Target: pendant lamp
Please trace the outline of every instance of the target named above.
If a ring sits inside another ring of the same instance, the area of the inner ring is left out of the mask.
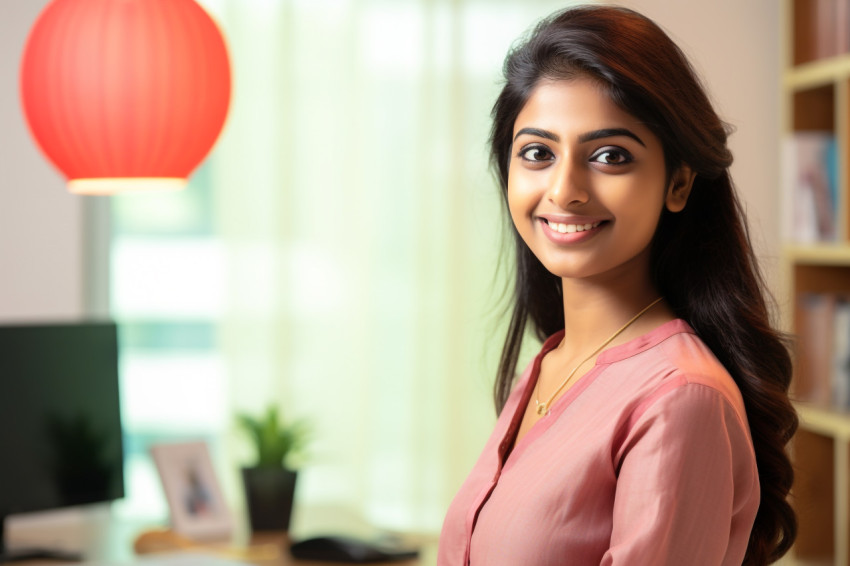
[[[224,124],[230,100],[231,76],[227,47],[218,26],[195,0],[52,0],[40,14],[25,44],[20,73],[20,91],[23,109],[29,128],[42,152],[66,176],[70,192],[82,194],[111,194],[133,189],[180,188],[211,149]]]

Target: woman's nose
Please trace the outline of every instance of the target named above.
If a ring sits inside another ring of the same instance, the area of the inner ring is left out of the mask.
[[[551,179],[551,183],[548,193],[548,199],[560,208],[566,210],[572,205],[583,204],[587,202],[589,198],[589,193],[586,187],[587,180],[580,167],[573,163],[568,159],[564,159],[557,166]]]

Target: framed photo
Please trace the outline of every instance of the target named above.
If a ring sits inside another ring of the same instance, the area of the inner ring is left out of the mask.
[[[233,528],[231,515],[225,501],[205,442],[199,441],[185,443],[152,445],[150,449],[158,471],[169,507],[172,526],[174,531],[190,538],[199,539],[228,538],[232,533]]]

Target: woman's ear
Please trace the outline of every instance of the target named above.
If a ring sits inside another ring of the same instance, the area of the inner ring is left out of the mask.
[[[683,164],[673,172],[668,188],[665,199],[666,208],[671,212],[677,213],[684,209],[690,194],[696,174],[688,165]]]

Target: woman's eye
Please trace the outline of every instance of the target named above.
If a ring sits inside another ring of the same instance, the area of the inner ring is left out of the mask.
[[[537,163],[538,162],[544,162],[553,160],[554,156],[551,151],[544,147],[540,146],[531,146],[521,150],[519,156],[524,160]]]
[[[630,154],[629,154],[623,150],[608,148],[596,153],[591,159],[591,161],[607,165],[623,165],[629,163],[633,160]]]

